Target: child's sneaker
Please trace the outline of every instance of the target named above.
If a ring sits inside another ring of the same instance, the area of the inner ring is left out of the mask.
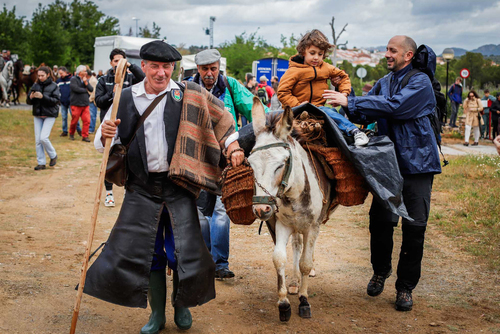
[[[115,205],[114,197],[112,192],[108,192],[106,195],[105,201],[104,203],[106,207],[114,207]]]
[[[352,131],[352,133],[354,137],[355,143],[354,141],[355,146],[364,146],[368,144],[369,140],[369,139],[364,132],[363,132],[358,129],[356,129]]]

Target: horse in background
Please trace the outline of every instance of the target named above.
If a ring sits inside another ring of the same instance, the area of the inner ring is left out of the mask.
[[[21,59],[17,59],[14,63],[14,76],[12,85],[11,90],[13,98],[12,102],[15,104],[20,104],[19,98],[20,94],[22,77],[24,68],[24,65]]]
[[[36,81],[37,79],[37,72],[38,68],[34,66],[26,65],[24,65],[18,75],[20,88],[22,87],[27,95],[30,89]],[[45,66],[43,62],[40,66]]]
[[[313,156],[308,154],[294,137],[296,129],[293,128],[293,111],[287,106],[280,119],[275,117],[266,125],[265,111],[259,99],[255,96],[252,111],[253,126],[256,142],[248,160],[254,172],[255,182],[255,195],[253,201],[253,210],[256,216],[274,229],[275,239],[275,246],[273,254],[273,262],[278,275],[279,315],[281,321],[288,321],[291,316],[291,307],[287,295],[287,287],[285,282],[286,246],[292,235],[293,262],[293,273],[290,286],[290,294],[299,294],[299,315],[304,318],[311,318],[311,308],[308,302],[308,279],[313,266],[314,247],[319,231],[320,225],[328,219],[329,206],[335,193],[319,162]]]
[[[6,107],[10,107],[8,94],[7,94],[12,84],[12,83],[14,76],[14,69],[13,62],[11,61],[7,61],[0,75],[0,86],[2,90],[2,101],[1,105]]]

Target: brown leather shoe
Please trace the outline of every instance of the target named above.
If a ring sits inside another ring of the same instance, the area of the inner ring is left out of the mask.
[[[478,142],[474,142],[471,146],[478,146]]]
[[[463,145],[465,146],[469,146],[469,143],[468,142],[464,142]]]
[[[52,159],[50,159],[49,167],[50,166],[55,166],[57,162],[57,156],[56,156]]]
[[[83,136],[82,141],[86,142],[90,142],[90,139],[88,137],[84,137]]]

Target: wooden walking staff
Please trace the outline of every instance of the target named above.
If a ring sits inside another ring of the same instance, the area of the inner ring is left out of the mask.
[[[79,312],[88,266],[90,253],[94,235],[100,203],[100,202],[108,159],[112,140],[112,138],[106,138],[104,152],[99,174],[98,185],[95,197],[94,206],[91,219],[91,228],[88,236],[85,254],[81,271],[81,275],[73,313],[70,334],[74,334],[76,330],[76,326],[78,318]],[[121,59],[116,68],[115,75],[115,83],[118,84],[115,93],[111,117],[111,121],[115,121],[118,108],[127,67],[127,59]]]

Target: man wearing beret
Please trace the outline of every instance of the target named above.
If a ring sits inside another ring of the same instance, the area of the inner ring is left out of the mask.
[[[197,83],[208,90],[214,96],[224,102],[225,107],[233,116],[235,128],[238,129],[237,118],[238,113],[245,117],[251,122],[251,111],[253,104],[253,94],[244,86],[232,77],[224,76],[220,73],[220,60],[221,56],[218,50],[214,49],[210,49],[199,52],[195,57],[195,62],[197,66],[198,72],[194,77],[193,82]],[[215,197],[213,194],[203,194],[197,202],[199,208],[198,212],[204,239],[207,246],[211,253],[216,266],[216,278],[222,279],[234,277],[234,273],[230,270],[228,261],[229,253],[230,220],[220,196]],[[269,111],[266,106],[266,112]]]
[[[113,138],[112,145],[119,141],[124,145],[128,145],[126,193],[119,216],[102,252],[88,270],[84,292],[106,301],[125,306],[146,308],[148,298],[152,310],[149,321],[140,331],[145,334],[158,333],[166,324],[165,310],[166,300],[166,265],[173,270],[172,303],[174,307],[174,323],[181,329],[190,329],[193,319],[188,308],[206,303],[215,297],[214,280],[215,266],[203,241],[196,208],[196,198],[200,190],[217,191],[217,180],[220,174],[219,161],[224,148],[231,154],[231,163],[238,166],[243,160],[243,154],[233,142],[226,149],[225,141],[234,131],[234,120],[221,102],[195,83],[189,82],[180,83],[170,80],[175,62],[182,58],[177,50],[163,41],[153,41],[141,47],[140,54],[142,60],[141,67],[146,76],[145,80],[122,91],[116,121],[110,121],[111,105],[103,123],[96,133],[95,146],[101,152],[106,138]],[[152,111],[139,126],[139,119],[148,109]]]

